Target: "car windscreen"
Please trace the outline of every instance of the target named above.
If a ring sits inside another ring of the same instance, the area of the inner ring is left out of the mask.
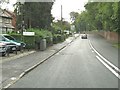
[[[15,40],[13,37],[9,36],[4,36],[7,38],[11,40]]]

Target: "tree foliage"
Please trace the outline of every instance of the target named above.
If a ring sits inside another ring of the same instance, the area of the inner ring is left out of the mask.
[[[69,22],[65,21],[57,20],[57,22],[53,22],[53,25],[52,25],[55,31],[53,32],[58,32],[60,30],[64,31],[65,30],[70,30],[70,26],[71,26]]]
[[[16,7],[15,11],[17,15],[17,24],[20,25],[22,20],[24,20],[26,25],[27,25],[27,28],[39,28],[46,29],[50,27],[52,22],[53,18],[51,14],[51,10],[52,8],[53,2],[25,2],[22,6],[22,4],[18,2],[17,4],[16,2]]]
[[[75,24],[78,30],[99,30],[114,31],[118,31],[118,25],[119,21],[118,16],[119,15],[118,11],[119,8],[118,7],[119,3],[118,5],[119,2],[88,2],[85,6],[85,8],[86,10],[82,12],[82,13],[77,16],[79,17],[75,19]]]
[[[78,12],[70,12],[70,18],[73,23],[75,23],[75,21],[77,18],[79,14]]]

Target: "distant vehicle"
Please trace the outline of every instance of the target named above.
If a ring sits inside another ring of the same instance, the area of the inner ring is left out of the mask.
[[[82,40],[83,39],[87,39],[87,33],[86,35],[85,33],[81,35]]]
[[[17,40],[13,37],[7,34],[1,34],[2,40],[3,41],[12,43],[16,45],[17,49],[17,50],[21,50],[21,48],[25,48],[26,44],[23,42]]]
[[[68,30],[64,30],[64,32],[65,34],[69,35],[70,31]]]

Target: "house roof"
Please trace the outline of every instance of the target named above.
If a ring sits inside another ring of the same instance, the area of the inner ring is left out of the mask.
[[[15,17],[16,17],[15,13],[5,9],[5,10],[10,16]]]
[[[11,18],[12,18],[10,14],[8,14],[5,10],[1,9],[0,10],[0,17]]]

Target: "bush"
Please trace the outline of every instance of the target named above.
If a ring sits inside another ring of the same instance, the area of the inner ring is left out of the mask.
[[[59,42],[63,42],[65,39],[64,40],[64,35],[58,35],[57,37]]]
[[[28,29],[28,31],[36,32],[35,33],[35,35],[37,35],[42,38],[46,38],[49,37],[47,36],[52,37],[52,33],[50,31],[42,29]]]
[[[15,39],[20,41],[23,40],[20,34],[14,34],[16,33],[12,34],[8,34],[14,37]]]
[[[47,30],[41,29],[28,29],[28,31],[35,32],[36,38],[35,36],[35,40],[36,44],[40,44],[41,39],[46,39],[46,43],[48,47],[49,46],[53,44],[53,40],[52,39],[53,37],[51,32]]]
[[[47,47],[52,45],[55,44],[56,44],[63,41],[67,38],[66,34],[60,35],[62,34],[52,34],[50,31],[41,29],[29,29],[26,31],[35,32],[35,36],[22,36],[21,38],[21,34],[11,33],[10,35],[14,37],[18,40],[21,41],[21,40],[26,43],[26,48],[29,49],[35,49],[36,47],[37,45],[37,48],[40,43],[41,39],[45,38],[46,40]]]
[[[36,36],[21,36],[21,34],[8,34],[14,37],[15,38],[17,39],[15,40],[21,41],[25,43],[26,43],[26,49],[35,49],[35,41],[39,41],[40,43],[40,37]]]
[[[57,37],[56,33],[54,36],[53,34],[53,43],[56,44],[58,43]]]
[[[46,39],[47,47],[53,45],[53,38],[51,37],[46,37]]]
[[[55,44],[61,42],[62,42],[66,39],[65,36],[65,35],[58,34],[54,34],[53,37],[53,43]]]
[[[25,36],[24,35],[23,40],[26,44],[26,49],[35,49],[35,36]]]

